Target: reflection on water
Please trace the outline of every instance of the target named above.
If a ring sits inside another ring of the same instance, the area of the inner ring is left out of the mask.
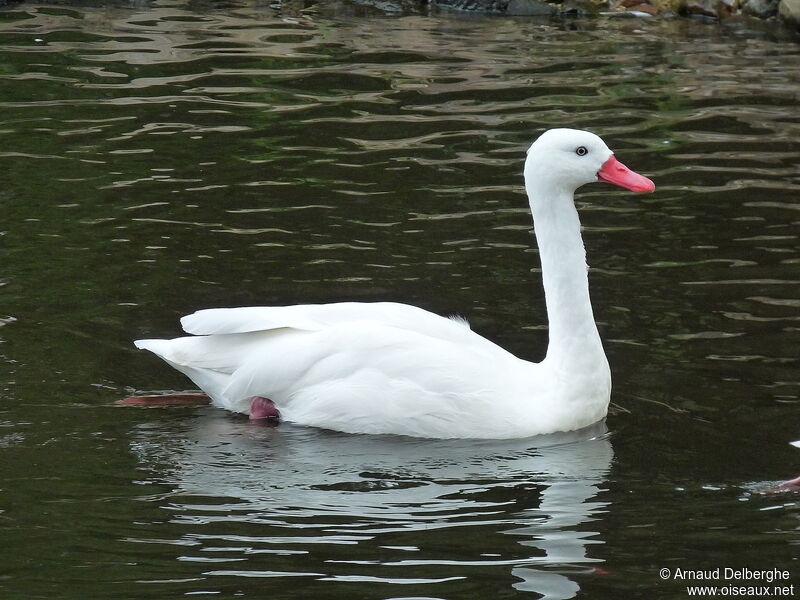
[[[135,432],[133,448],[141,463],[159,474],[155,483],[173,488],[159,499],[170,506],[172,522],[181,526],[178,539],[128,539],[136,543],[174,545],[183,548],[180,560],[192,562],[206,587],[217,577],[307,577],[322,580],[424,585],[472,578],[475,571],[504,569],[520,580],[512,587],[556,599],[573,598],[579,589],[569,572],[592,573],[592,565],[603,560],[589,545],[602,543],[597,532],[583,527],[610,509],[595,497],[602,489],[614,454],[603,424],[577,432],[511,441],[444,440],[421,443],[416,439],[391,436],[354,436],[301,427],[257,427],[242,419],[227,418],[215,410],[191,417],[180,431],[143,426]],[[498,553],[486,536],[494,529],[525,548]],[[449,540],[458,540],[458,550],[447,548]],[[233,533],[246,527],[247,535]]]
[[[547,21],[451,15],[362,18],[357,9],[326,2],[306,10],[248,2],[156,2],[95,5],[22,3],[0,7],[0,234],[5,252],[0,284],[0,596],[157,599],[183,594],[326,598],[642,597],[686,597],[656,575],[667,562],[686,568],[796,568],[797,498],[751,494],[748,482],[786,480],[800,472],[796,451],[786,443],[799,438],[798,207],[800,49],[759,32],[653,19]],[[111,410],[112,401],[137,389],[184,389],[186,379],[130,346],[132,338],[175,335],[179,316],[204,307],[351,300],[399,300],[470,319],[473,328],[526,359],[539,360],[546,344],[545,315],[521,174],[524,148],[544,128],[564,125],[594,129],[632,166],[656,180],[657,192],[644,198],[597,185],[579,193],[595,312],[615,379],[609,425],[615,448],[599,433],[571,441],[443,443],[347,436],[289,427],[261,430],[220,412]]]

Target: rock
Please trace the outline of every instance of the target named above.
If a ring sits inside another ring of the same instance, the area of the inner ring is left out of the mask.
[[[534,17],[545,17],[550,15],[554,15],[557,11],[556,7],[539,0],[510,0],[506,13],[510,15],[514,15]]]
[[[666,3],[661,2],[662,6],[656,5],[657,0],[613,0],[610,5],[611,13],[602,13],[608,16],[633,17],[654,16],[661,13]]]
[[[735,0],[717,0],[716,7],[718,18],[723,19],[729,17],[736,13]]]
[[[521,16],[548,16],[558,13],[558,8],[539,0],[510,0],[506,10],[507,14]]]
[[[745,14],[761,18],[768,18],[776,15],[778,7],[778,0],[744,0],[739,9]]]
[[[651,15],[655,15],[659,13],[659,9],[655,6],[645,3],[636,3],[626,7],[627,11],[642,13],[646,13]]]
[[[778,12],[782,20],[788,25],[796,30],[800,30],[800,0],[780,0],[778,7]]]
[[[683,0],[679,7],[679,13],[683,16],[699,16],[716,18],[715,4],[715,0]]]
[[[721,20],[730,16],[733,12],[733,5],[732,0],[681,0],[678,10],[679,14],[683,16],[696,17],[707,19]]]
[[[461,10],[488,13],[494,13],[505,12],[510,0],[431,0],[431,5],[435,6],[451,8]]]
[[[598,14],[601,11],[608,8],[609,4],[608,0],[563,0],[559,13],[563,15],[573,15],[582,16]],[[560,0],[553,0],[556,2]],[[645,0],[638,0],[641,2]]]
[[[745,14],[764,19],[774,17],[777,13],[779,0],[744,0],[740,6],[740,10]]]
[[[501,13],[513,16],[549,16],[570,11],[591,12],[582,10],[584,4],[590,7],[594,6],[593,0],[553,0],[553,4],[543,0],[430,0],[430,5],[484,13]]]
[[[352,4],[370,9],[374,9],[380,12],[388,14],[418,14],[422,12],[423,8],[423,0],[349,0]],[[293,16],[301,14],[303,10],[313,3],[308,0],[281,0],[281,6],[283,14],[287,13],[287,7],[299,6],[299,10],[288,13]]]

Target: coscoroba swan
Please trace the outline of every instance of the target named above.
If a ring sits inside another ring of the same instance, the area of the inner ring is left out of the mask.
[[[623,166],[599,137],[586,131],[555,129],[543,133],[528,150],[524,174],[539,250],[549,325],[549,347],[542,363],[524,361],[472,331],[464,320],[441,317],[414,306],[386,302],[204,309],[181,319],[188,336],[170,340],[148,339],[135,341],[137,347],[149,350],[186,375],[208,394],[216,406],[257,417],[277,417],[288,422],[352,433],[395,434],[431,438],[514,438],[575,429],[590,425],[606,416],[611,386],[610,370],[593,317],[589,294],[585,251],[573,196],[576,188],[599,179],[636,191],[654,191],[653,182]]]

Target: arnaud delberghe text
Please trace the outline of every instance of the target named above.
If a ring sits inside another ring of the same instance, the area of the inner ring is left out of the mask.
[[[672,579],[677,580],[683,580],[696,581],[700,580],[711,581],[758,581],[771,582],[787,580],[791,577],[789,570],[773,569],[767,569],[763,570],[744,568],[719,567],[714,569],[687,569],[675,568],[672,574]]]

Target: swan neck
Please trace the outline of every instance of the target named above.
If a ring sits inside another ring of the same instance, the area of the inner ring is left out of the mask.
[[[606,360],[595,322],[590,299],[588,281],[588,269],[578,213],[574,203],[574,191],[561,188],[538,189],[534,186],[528,186],[528,191],[541,263],[542,276],[549,326],[549,342],[546,361],[584,369],[587,361]]]

